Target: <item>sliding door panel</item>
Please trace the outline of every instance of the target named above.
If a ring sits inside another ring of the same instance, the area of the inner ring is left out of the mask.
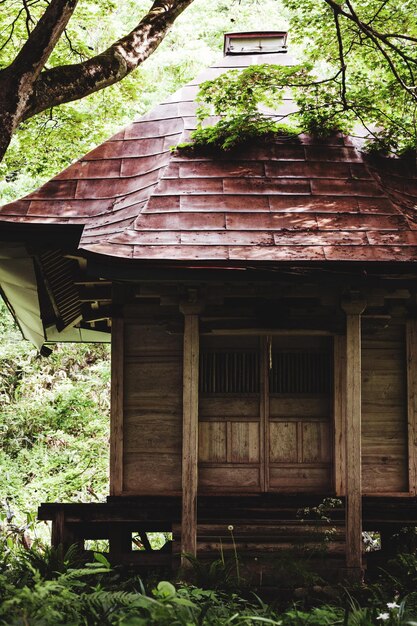
[[[272,491],[300,492],[317,491],[330,492],[332,485],[332,344],[330,337],[302,337],[280,336],[272,338],[269,350],[269,398],[266,422],[266,437],[267,463],[266,472],[267,490]]]

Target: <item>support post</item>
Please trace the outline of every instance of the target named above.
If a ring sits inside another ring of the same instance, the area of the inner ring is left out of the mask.
[[[196,556],[197,550],[197,497],[198,475],[198,415],[199,365],[199,313],[201,309],[195,298],[190,295],[189,301],[181,304],[180,308],[184,316],[183,376],[183,436],[182,459],[182,513],[181,536],[181,553]],[[182,558],[182,565],[187,566],[188,562]]]
[[[110,495],[117,496],[122,494],[123,488],[123,387],[124,341],[124,324],[122,318],[112,318],[111,346],[111,413],[110,436]]]
[[[361,314],[365,308],[366,304],[363,300],[343,300],[342,307],[346,314],[346,418],[346,465],[345,482],[346,494],[346,563],[349,578],[359,580],[362,576],[362,471],[361,448]]]
[[[334,339],[334,438],[334,487],[336,496],[345,496],[346,470],[346,444],[345,440],[346,426],[346,336],[335,336]]]
[[[413,496],[417,495],[417,453],[416,449],[417,437],[417,320],[408,320],[406,328],[407,369],[407,400],[408,422],[408,440],[409,474],[409,491]]]
[[[53,520],[52,519],[52,524],[51,543],[52,547],[57,548],[61,543],[63,546],[65,539],[65,520],[64,511],[62,508],[57,511]]]

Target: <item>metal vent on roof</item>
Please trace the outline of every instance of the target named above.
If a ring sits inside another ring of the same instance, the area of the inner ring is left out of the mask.
[[[255,54],[262,54],[281,53],[286,52],[286,48],[287,32],[282,32],[270,31],[272,32],[244,33],[229,33],[225,34],[224,47],[224,55],[230,55]]]

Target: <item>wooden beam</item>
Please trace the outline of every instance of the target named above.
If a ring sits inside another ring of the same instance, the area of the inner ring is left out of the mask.
[[[349,577],[353,579],[360,579],[362,575],[362,474],[361,451],[361,314],[366,306],[363,300],[351,300],[342,302],[342,307],[346,314],[346,563]]]
[[[123,491],[123,380],[124,358],[124,323],[122,318],[113,318],[112,322],[111,343],[111,412],[110,435],[110,495],[114,496],[121,495]]]
[[[334,339],[334,483],[336,496],[345,496],[345,491],[346,449],[345,443],[346,421],[346,337],[342,336],[335,336]]]
[[[407,400],[408,422],[408,446],[409,468],[409,491],[414,497],[417,493],[417,452],[416,448],[417,440],[417,320],[408,320],[406,327],[407,374]]]
[[[306,329],[265,329],[259,328],[223,329],[217,328],[201,334],[211,336],[220,336],[224,335],[229,336],[257,336],[261,337],[276,336],[332,336],[336,333],[328,330]]]
[[[180,308],[184,315],[183,380],[183,437],[182,460],[182,518],[181,541],[181,553],[196,556],[197,550],[197,497],[198,475],[198,428],[199,358],[199,306],[191,303],[183,303]],[[183,556],[182,564],[187,566],[188,562]]]

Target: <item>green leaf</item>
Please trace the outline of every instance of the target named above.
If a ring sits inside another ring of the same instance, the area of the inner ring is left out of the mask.
[[[101,564],[110,569],[111,568],[111,564],[110,563],[107,559],[102,553],[94,552],[94,557],[97,562]]]
[[[168,581],[160,581],[157,586],[157,596],[161,597],[162,598],[171,598],[176,596],[176,590],[173,584]]]

